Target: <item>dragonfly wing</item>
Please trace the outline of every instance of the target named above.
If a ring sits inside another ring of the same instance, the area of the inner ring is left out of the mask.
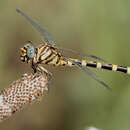
[[[16,9],[16,11],[26,18],[32,25],[37,31],[39,31],[42,36],[43,36],[45,44],[46,43],[54,46],[56,43],[54,40],[52,35],[48,32],[41,26],[38,24],[27,15],[20,10],[18,9]]]
[[[66,51],[77,54],[78,55],[79,55],[90,58],[96,60],[100,61],[101,62],[106,62],[106,61],[96,56],[87,54],[82,52],[76,51],[72,49],[64,48],[60,48],[58,47],[57,49],[62,51]]]
[[[80,68],[86,72],[94,79],[106,88],[112,92],[113,92],[112,88],[111,88],[105,83],[98,78],[96,74],[86,67],[85,67],[78,63],[73,61],[71,61],[72,63],[76,65]]]

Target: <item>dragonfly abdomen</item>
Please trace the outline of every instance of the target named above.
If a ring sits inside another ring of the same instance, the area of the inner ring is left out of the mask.
[[[125,73],[130,74],[130,67],[116,65],[114,64],[108,64],[94,61],[80,60],[82,61],[78,60],[73,60],[75,61],[71,60],[74,62],[79,64],[83,66],[96,68],[101,69],[103,69],[113,71],[121,72]]]

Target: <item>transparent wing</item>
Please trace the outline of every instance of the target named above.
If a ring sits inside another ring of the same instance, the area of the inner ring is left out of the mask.
[[[39,31],[42,36],[43,36],[45,44],[46,43],[54,46],[56,44],[53,38],[53,36],[42,27],[33,20],[27,15],[22,12],[21,10],[17,9],[16,10],[16,11],[26,18],[33,26],[37,31]]]
[[[101,62],[106,62],[106,60],[104,60],[96,56],[87,54],[82,52],[76,51],[71,49],[65,48],[60,48],[58,47],[57,49],[62,51],[66,51],[77,54],[78,55],[79,55],[90,58],[96,60],[100,61]]]
[[[85,67],[78,63],[74,61],[71,61],[72,63],[76,65],[80,68],[86,72],[94,79],[106,88],[112,92],[113,92],[112,88],[111,88],[97,77],[95,73],[90,70],[86,67]]]

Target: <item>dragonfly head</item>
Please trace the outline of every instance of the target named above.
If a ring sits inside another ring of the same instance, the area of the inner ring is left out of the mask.
[[[29,41],[23,45],[25,46],[19,50],[21,50],[21,54],[20,58],[21,56],[21,61],[25,62],[29,62],[30,60],[34,58],[35,52],[35,48],[32,43],[33,42]]]

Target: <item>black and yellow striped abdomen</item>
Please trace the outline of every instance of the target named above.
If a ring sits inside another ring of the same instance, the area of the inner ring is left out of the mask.
[[[71,59],[71,62],[72,60],[74,64],[74,62],[79,64],[83,66],[96,68],[101,69],[109,70],[112,71],[116,71],[125,73],[130,74],[130,67],[123,66],[112,64],[103,63],[94,61],[80,60],[82,61],[75,59]],[[73,64],[68,64],[69,66],[73,66]]]

